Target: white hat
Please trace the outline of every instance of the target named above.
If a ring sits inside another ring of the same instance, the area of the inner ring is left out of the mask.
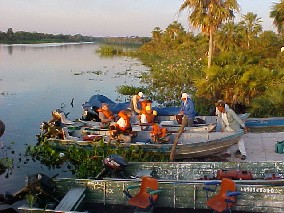
[[[184,99],[182,98],[187,99],[188,98],[188,94],[186,93],[182,93],[182,94],[181,98]]]
[[[143,93],[141,92],[139,92],[138,95],[139,96],[142,98],[143,97]]]

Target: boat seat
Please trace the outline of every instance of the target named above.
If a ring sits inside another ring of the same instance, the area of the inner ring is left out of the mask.
[[[227,178],[223,178],[220,184],[220,181],[211,181],[204,184],[208,186],[211,185],[215,185],[215,189],[213,190],[209,187],[205,187],[202,189],[206,190],[208,202],[207,200],[207,206],[212,209],[215,211],[213,212],[220,212],[218,213],[225,212],[231,212],[231,208],[235,205],[237,200],[237,196],[241,194],[241,193],[237,191],[235,182],[232,180]],[[220,189],[218,193],[214,196],[212,198],[208,199],[208,191],[215,192],[219,183],[220,185]]]
[[[57,206],[56,205],[55,211],[65,212],[66,211],[75,211],[83,200],[85,196],[85,194],[86,188],[78,187],[74,188],[71,188],[60,202]]]
[[[142,209],[145,209],[153,207],[155,203],[158,199],[158,195],[161,191],[162,190],[158,190],[158,180],[155,178],[147,176],[142,176],[142,180],[140,185],[128,186],[125,191],[124,189],[124,194],[129,198],[128,203],[132,206]],[[130,189],[139,188],[140,186],[140,189],[138,193],[134,196],[131,195],[129,191]]]

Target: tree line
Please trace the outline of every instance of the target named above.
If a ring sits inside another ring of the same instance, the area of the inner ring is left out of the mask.
[[[151,98],[165,104],[176,105],[180,103],[180,94],[185,91],[192,94],[198,110],[201,114],[209,114],[217,100],[223,99],[237,111],[249,111],[255,116],[263,117],[274,116],[284,116],[284,52],[280,51],[284,43],[283,25],[284,15],[283,0],[279,4],[275,4],[271,12],[271,17],[276,17],[274,22],[283,27],[277,27],[278,33],[271,31],[263,31],[261,18],[252,12],[242,15],[242,20],[236,24],[233,19],[229,17],[227,13],[222,17],[222,11],[232,11],[239,8],[234,4],[231,8],[226,4],[218,4],[225,1],[200,1],[184,1],[180,9],[182,10],[189,7],[189,22],[193,25],[201,28],[200,33],[186,32],[182,25],[176,21],[172,23],[164,30],[157,26],[152,32],[151,41],[145,44],[137,51],[130,54],[140,58],[146,65],[150,67],[150,71],[142,74],[142,82],[146,84],[145,91]],[[208,16],[218,13],[220,17],[208,17]],[[238,1],[229,1],[228,3],[236,3]],[[204,3],[193,5],[198,2]]]
[[[59,34],[53,34],[34,32],[29,32],[21,31],[13,32],[13,28],[10,28],[5,32],[0,31],[0,43],[12,44],[21,43],[23,44],[28,43],[37,43],[60,42],[98,42],[110,44],[136,44],[140,45],[149,41],[149,37],[128,36],[130,37],[100,37],[88,36],[84,36],[80,34],[73,35]]]

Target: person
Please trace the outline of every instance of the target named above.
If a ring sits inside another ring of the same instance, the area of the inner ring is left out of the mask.
[[[156,123],[155,122],[152,126],[152,131],[151,129],[150,135],[153,141],[156,142],[160,143],[163,142],[168,142],[169,140],[170,139],[166,137],[167,135],[167,129],[164,127],[163,127]]]
[[[52,111],[52,118],[47,122],[50,124],[51,124],[57,121],[62,123],[62,125],[65,124],[67,125],[74,124],[74,122],[67,119],[67,118],[64,112],[60,109],[55,109],[57,110]]]
[[[215,114],[217,117],[217,119],[216,132],[220,132],[222,129],[222,114],[218,109],[218,107],[215,107]],[[229,105],[225,103],[225,110],[229,109]],[[220,102],[218,101],[222,102],[222,100],[217,101]]]
[[[109,109],[109,105],[105,103],[102,103],[101,108],[100,108],[97,110],[99,114],[99,118],[101,122],[101,127],[105,128],[110,126],[111,122],[114,122],[114,118],[115,118],[113,114]]]
[[[123,140],[126,143],[131,143],[132,129],[130,121],[130,118],[132,114],[131,110],[125,109],[127,110],[122,110],[118,113],[119,119],[116,123],[115,125],[110,126],[110,130],[111,136],[115,137],[119,140]]]
[[[140,119],[140,123],[144,124],[148,123],[146,124],[153,124],[155,120],[155,118],[157,114],[158,113],[154,110],[152,110],[150,105],[147,105],[144,110],[143,108],[140,112],[141,113],[139,117]]]
[[[189,127],[193,126],[193,123],[195,115],[196,114],[194,104],[190,96],[186,93],[182,93],[181,100],[182,98],[181,108],[179,114],[179,115],[183,115],[182,121],[182,125],[184,126],[188,126]]]
[[[139,94],[133,96],[130,102],[130,106],[129,107],[133,113],[134,114],[140,114],[140,110],[138,106],[139,102],[140,99],[144,97],[142,96],[145,95],[141,92],[137,93]]]
[[[225,131],[233,131],[238,132],[242,127],[246,133],[247,132],[247,128],[244,123],[232,109],[227,106],[223,100],[219,100],[215,105],[220,112],[221,114],[222,132]],[[238,142],[238,146],[239,150],[235,153],[240,153],[241,155],[241,159],[244,160],[246,159],[246,151],[245,146],[243,140],[243,138],[241,138]],[[230,156],[230,153],[228,152],[224,154],[227,156]]]

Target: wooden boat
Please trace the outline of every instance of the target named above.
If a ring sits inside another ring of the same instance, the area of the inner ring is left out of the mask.
[[[176,133],[172,133],[167,136],[169,142],[165,143],[157,143],[153,142],[149,131],[138,131],[137,136],[133,138],[131,143],[117,143],[117,140],[111,140],[108,131],[104,131],[90,128],[78,128],[67,132],[68,136],[65,140],[52,138],[46,139],[50,145],[60,149],[66,149],[67,146],[73,145],[81,147],[89,148],[93,146],[99,146],[101,142],[95,141],[92,137],[101,140],[103,138],[104,142],[117,148],[128,148],[141,149],[145,152],[154,154],[159,155],[169,156],[172,150],[173,142],[175,138]],[[196,132],[192,133],[188,132],[183,133],[179,139],[176,147],[176,151],[175,158],[180,159],[202,157],[214,155],[225,151],[238,142],[244,133],[242,130],[238,132]],[[82,135],[82,131],[92,139],[84,140],[78,136]],[[69,134],[73,134],[70,137]]]
[[[245,121],[245,125],[249,128],[271,128],[280,127],[284,127],[284,117],[272,117],[270,118],[250,118]]]
[[[233,210],[245,212],[284,212],[284,187],[283,182],[284,166],[284,162],[196,162],[170,163],[160,162],[140,163],[130,163],[126,169],[130,172],[135,172],[143,170],[151,170],[153,177],[157,178],[159,182],[159,188],[161,192],[154,208],[164,207],[165,208],[209,209],[206,204],[207,200],[206,193],[203,188],[205,184],[212,180],[201,180],[204,174],[215,173],[221,169],[229,169],[250,170],[255,180],[235,180],[238,189],[241,193]],[[59,201],[66,198],[66,192],[75,189],[81,188],[85,196],[83,201],[89,209],[80,209],[81,211],[96,212],[96,209],[90,204],[117,205],[129,205],[123,191],[127,187],[140,184],[140,178],[134,179],[105,179],[101,180],[89,179],[67,179],[59,178],[55,180],[57,186],[54,195]],[[22,206],[18,208],[22,212],[56,212],[52,209],[46,208],[50,205],[45,205],[45,208]],[[281,179],[273,180],[264,180],[266,174],[271,171],[278,173]],[[215,192],[209,192],[209,198],[214,196]]]

